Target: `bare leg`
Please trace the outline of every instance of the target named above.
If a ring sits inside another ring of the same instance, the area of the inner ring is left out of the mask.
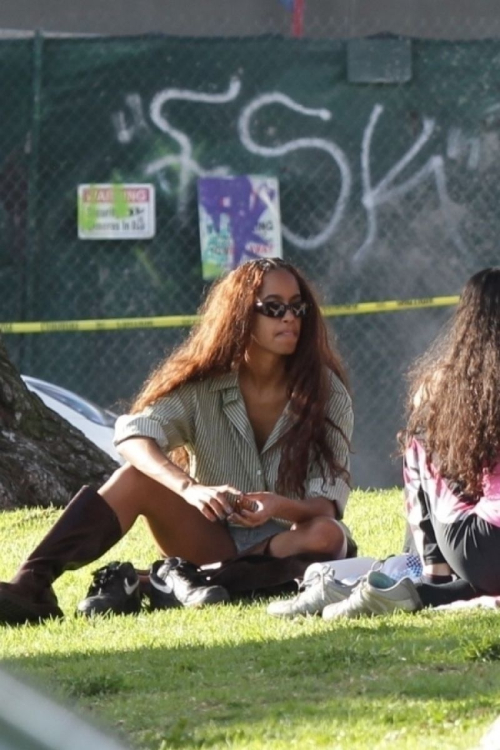
[[[294,525],[291,530],[278,534],[272,538],[269,548],[270,554],[276,557],[285,557],[291,555],[303,553],[317,553],[330,555],[333,560],[341,553],[345,540],[344,532],[334,519],[327,517],[317,517],[307,522]]]
[[[211,563],[230,558],[236,554],[236,549],[227,528],[220,522],[212,522],[207,519],[196,509],[176,494],[127,464],[116,471],[98,492],[114,510],[118,518],[124,535],[129,530],[139,515],[144,516],[152,534],[161,552],[166,556],[180,556],[198,565]]]
[[[450,566],[446,563],[430,563],[423,565],[423,571],[425,575],[432,576],[444,576],[451,575],[452,572]]]

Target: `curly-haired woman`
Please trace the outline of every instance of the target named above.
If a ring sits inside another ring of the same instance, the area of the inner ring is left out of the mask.
[[[407,513],[415,544],[423,562],[426,579],[429,584],[442,584],[439,588],[423,585],[419,587],[420,597],[425,605],[441,604],[456,599],[469,599],[481,593],[499,595],[500,589],[500,268],[487,268],[473,275],[466,284],[451,324],[413,369],[410,382],[407,429],[402,435]],[[451,581],[453,572],[459,579]]]
[[[328,341],[326,328],[310,285],[295,267],[276,258],[245,263],[213,286],[203,306],[200,321],[185,342],[154,371],[137,398],[130,414],[117,420],[115,443],[127,463],[115,472],[99,491],[84,487],[9,583],[0,584],[0,622],[21,622],[61,615],[51,584],[65,570],[79,567],[100,557],[124,535],[142,514],[162,554],[176,561],[153,578],[158,590],[171,574],[163,589],[166,597],[173,586],[178,599],[203,603],[223,599],[223,592],[195,584],[188,568],[232,558],[238,554],[264,552],[277,558],[306,552],[321,558],[340,558],[355,554],[355,545],[341,520],[349,492],[349,446],[352,430],[352,405],[340,356]],[[125,597],[132,584],[124,579]],[[188,461],[179,460],[179,450]]]
[[[353,591],[337,592],[336,601],[323,608],[323,619],[349,618],[395,611],[401,609],[412,611],[472,599],[480,595],[500,596],[500,268],[487,268],[473,275],[465,286],[453,318],[426,353],[417,361],[410,374],[406,429],[399,435],[402,451],[407,518],[415,546],[423,565],[423,576],[417,584],[406,578],[397,582],[377,571],[370,572]]]

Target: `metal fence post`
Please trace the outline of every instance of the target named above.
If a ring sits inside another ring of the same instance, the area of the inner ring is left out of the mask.
[[[31,126],[29,136],[28,202],[27,240],[26,247],[26,280],[24,306],[24,320],[31,320],[35,319],[37,258],[39,249],[38,226],[38,205],[39,201],[38,168],[39,145],[41,113],[42,77],[43,47],[44,40],[43,33],[38,30],[34,34],[33,47],[33,76]],[[24,347],[21,353],[21,369],[32,374],[32,339],[28,336]]]

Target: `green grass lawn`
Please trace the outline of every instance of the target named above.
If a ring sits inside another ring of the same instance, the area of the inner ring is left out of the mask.
[[[3,666],[108,726],[134,747],[156,750],[175,748],[264,748],[268,750],[319,748],[471,749],[500,712],[500,615],[486,611],[404,614],[343,622],[323,622],[320,617],[283,621],[266,615],[266,601],[213,607],[198,611],[176,610],[86,621],[73,615],[76,603],[86,592],[94,566],[66,574],[55,586],[67,618],[62,622],[16,628],[0,627],[0,651]],[[360,554],[381,557],[401,549],[404,523],[400,491],[352,493],[347,519],[360,545]],[[60,512],[35,509],[0,514],[0,579],[7,579]],[[157,555],[141,523],[102,560],[129,560],[145,568]]]

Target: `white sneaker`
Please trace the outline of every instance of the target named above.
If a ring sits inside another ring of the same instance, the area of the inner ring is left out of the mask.
[[[333,603],[323,609],[323,619],[328,620],[340,618],[357,618],[363,615],[372,615],[388,613],[396,611],[407,611],[412,612],[422,608],[422,603],[417,590],[410,578],[404,578],[396,582],[388,576],[378,571],[371,571],[354,589],[349,598],[339,603]]]
[[[329,563],[315,563],[307,568],[303,581],[299,588],[298,596],[290,600],[280,600],[269,603],[267,610],[268,614],[279,617],[293,617],[299,615],[310,615],[319,614],[325,606],[334,602],[340,602],[350,596],[353,586],[343,584],[334,578],[335,572]]]

